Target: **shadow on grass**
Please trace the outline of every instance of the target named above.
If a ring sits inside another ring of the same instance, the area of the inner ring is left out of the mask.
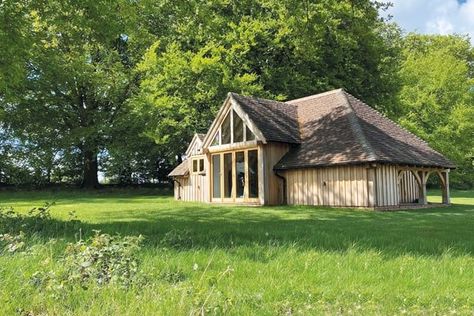
[[[173,203],[169,208],[145,211],[118,211],[113,213],[113,219],[101,218],[99,223],[82,222],[73,226],[69,225],[67,221],[48,220],[36,234],[39,238],[63,238],[70,240],[76,239],[80,228],[83,236],[90,236],[96,229],[109,234],[134,235],[143,234],[146,238],[145,248],[150,250],[162,246],[185,250],[214,248],[228,250],[238,247],[258,247],[295,245],[302,250],[315,250],[335,252],[343,252],[355,247],[359,250],[377,251],[386,256],[398,256],[403,254],[437,256],[444,254],[448,249],[452,255],[474,255],[474,205],[456,205],[451,207],[394,212],[381,212],[305,207],[228,207],[181,203]]]

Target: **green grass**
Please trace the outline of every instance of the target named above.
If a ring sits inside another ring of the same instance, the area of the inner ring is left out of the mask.
[[[474,314],[474,191],[452,191],[453,207],[425,209],[414,211],[384,212],[308,207],[251,207],[217,206],[194,203],[176,202],[170,197],[151,190],[111,190],[95,192],[66,191],[62,192],[0,192],[0,206],[12,206],[21,213],[48,200],[57,202],[52,211],[55,221],[52,227],[34,236],[32,242],[42,250],[30,255],[0,255],[0,314],[16,314],[19,310],[52,315],[162,315],[217,314],[252,315],[327,314]],[[71,289],[63,299],[57,299],[31,285],[29,280],[35,271],[48,271],[56,267],[66,242],[75,240],[80,232],[67,229],[64,222],[73,209],[81,221],[81,235],[91,236],[93,230],[124,235],[143,235],[147,238],[140,253],[141,267],[148,276],[147,285],[127,290],[116,286]],[[163,246],[163,237],[171,230],[186,237],[186,242]],[[46,244],[50,237],[62,239],[55,244]],[[429,201],[440,201],[439,192],[431,192],[438,195]],[[165,276],[176,275],[178,279]]]

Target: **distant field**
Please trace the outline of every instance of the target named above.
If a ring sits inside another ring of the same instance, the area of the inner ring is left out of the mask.
[[[92,192],[71,191],[59,192],[0,192],[0,207],[10,206],[23,213],[48,201],[55,201],[52,225],[28,237],[28,245],[41,250],[28,254],[6,254],[0,250],[0,314],[39,315],[173,315],[222,314],[245,315],[346,314],[474,314],[474,191],[452,191],[453,207],[427,209],[416,211],[384,212],[307,207],[247,207],[217,206],[173,201],[172,197],[161,191],[133,189]],[[139,252],[140,268],[147,277],[144,285],[127,288],[109,285],[84,288],[76,286],[62,288],[63,297],[59,298],[32,285],[32,277],[36,271],[54,271],[59,270],[66,243],[91,236],[93,229],[112,234],[145,236],[143,247]],[[66,224],[71,210],[81,223],[72,230]],[[440,201],[439,192],[431,192],[430,202]],[[57,242],[47,242],[55,237]]]

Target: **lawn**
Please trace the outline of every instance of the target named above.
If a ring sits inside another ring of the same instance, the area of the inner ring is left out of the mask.
[[[414,211],[384,212],[308,207],[251,207],[217,206],[173,201],[172,197],[151,189],[141,189],[91,192],[70,191],[60,192],[0,192],[0,206],[10,206],[25,214],[32,206],[40,206],[46,201],[57,202],[52,209],[53,221],[48,228],[28,237],[28,245],[37,251],[21,254],[0,253],[0,314],[49,315],[178,315],[201,314],[266,315],[321,314],[474,314],[474,191],[452,191],[453,206]],[[54,271],[60,268],[66,243],[92,236],[93,230],[122,235],[145,235],[143,246],[138,252],[139,268],[146,277],[142,284],[129,287],[110,285],[84,287],[78,286],[64,287],[60,298],[48,289],[35,287],[31,280],[36,271]],[[81,222],[72,228],[66,224],[72,210]]]

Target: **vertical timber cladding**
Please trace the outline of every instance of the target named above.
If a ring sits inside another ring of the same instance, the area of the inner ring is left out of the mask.
[[[179,182],[179,187],[175,182],[175,199],[179,199],[183,201],[191,201],[190,198],[190,194],[191,190],[190,184],[189,177],[185,176],[187,177],[179,177],[175,180]]]
[[[263,165],[262,163],[263,175],[265,176],[259,179],[264,179],[264,187],[263,204],[274,205],[278,205],[283,203],[283,182],[279,177],[274,174],[273,168],[289,150],[289,145],[284,143],[275,143],[273,142],[265,145],[261,145],[261,151],[263,154],[262,161],[264,161]]]
[[[287,180],[287,198],[288,204],[301,205],[316,205],[356,207],[367,207],[372,206],[370,200],[373,195],[370,188],[373,188],[373,182],[369,180],[369,174],[367,166],[339,166],[335,167],[311,168],[288,170],[284,174]]]
[[[419,198],[419,188],[418,183],[413,173],[409,170],[399,170],[399,195],[400,203],[416,203]]]
[[[399,206],[399,193],[398,174],[398,170],[397,166],[393,165],[378,165],[375,170],[375,178],[376,206]]]
[[[206,202],[208,199],[208,181],[207,177],[209,176],[209,166],[207,157],[203,155],[193,156],[188,159],[189,163],[189,168],[190,172],[188,177],[180,178],[179,181],[182,185],[181,190],[181,200],[185,201],[189,201]],[[204,163],[204,172],[193,172],[193,160],[196,160],[203,159]]]

